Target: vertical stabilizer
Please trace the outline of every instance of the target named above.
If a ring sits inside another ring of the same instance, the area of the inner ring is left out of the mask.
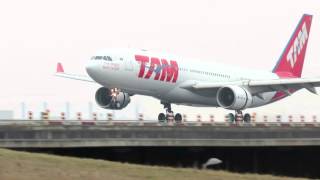
[[[301,19],[290,39],[288,43],[278,61],[277,65],[274,67],[273,72],[277,74],[281,77],[301,77],[307,45],[309,39],[310,27],[311,29],[312,16],[310,15],[304,14]]]

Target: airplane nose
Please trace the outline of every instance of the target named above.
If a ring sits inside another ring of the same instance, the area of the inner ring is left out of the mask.
[[[85,67],[88,74],[91,76],[94,72],[96,68],[96,64],[92,62],[88,62],[86,65],[86,67]]]

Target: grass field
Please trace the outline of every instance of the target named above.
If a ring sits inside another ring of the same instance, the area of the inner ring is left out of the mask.
[[[42,154],[21,152],[11,151],[13,150],[0,149],[0,180],[13,180],[17,179],[26,180],[67,180],[71,179],[84,180],[151,180],[176,180],[180,179],[187,180],[196,180],[215,179],[228,180],[257,179],[261,180],[290,179],[294,178],[289,178],[266,175],[242,174],[230,173],[221,171],[201,170],[181,168],[175,168],[152,166],[135,165],[131,164],[121,163],[99,160],[74,158]]]

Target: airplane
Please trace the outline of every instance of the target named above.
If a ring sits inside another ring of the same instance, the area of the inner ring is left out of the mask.
[[[242,111],[248,108],[252,108],[266,105],[280,100],[291,95],[298,90],[305,88],[312,93],[317,94],[315,87],[320,87],[320,78],[301,78],[305,55],[309,38],[312,19],[312,15],[304,14],[302,17],[279,59],[272,71],[261,71],[245,68],[234,67],[213,62],[208,63],[194,59],[183,58],[179,56],[154,52],[142,49],[133,49],[129,48],[119,49],[107,49],[93,55],[86,66],[86,71],[88,75],[76,75],[65,73],[61,63],[57,64],[56,76],[78,80],[97,83],[103,86],[96,91],[95,96],[96,103],[102,108],[107,109],[119,110],[125,108],[130,102],[130,97],[134,95],[141,95],[150,96],[159,99],[164,108],[166,113],[159,113],[158,120],[162,122],[174,119],[175,122],[179,122],[183,119],[180,113],[173,114],[171,104],[205,107],[221,107],[230,110],[234,110],[235,114],[229,113],[230,120],[240,117],[243,122],[250,122],[251,118],[250,114],[242,115]]]

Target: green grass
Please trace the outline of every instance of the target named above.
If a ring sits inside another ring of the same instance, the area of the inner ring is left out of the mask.
[[[84,180],[151,180],[176,180],[180,179],[187,180],[210,180],[215,179],[228,180],[257,179],[261,180],[292,179],[294,178],[289,178],[266,175],[244,174],[230,173],[222,171],[202,170],[183,168],[176,168],[152,166],[137,165],[100,160],[86,159],[58,156],[44,154],[21,152],[11,151],[13,150],[0,149],[0,180],[13,180],[17,179],[26,180],[67,180],[71,179]]]

